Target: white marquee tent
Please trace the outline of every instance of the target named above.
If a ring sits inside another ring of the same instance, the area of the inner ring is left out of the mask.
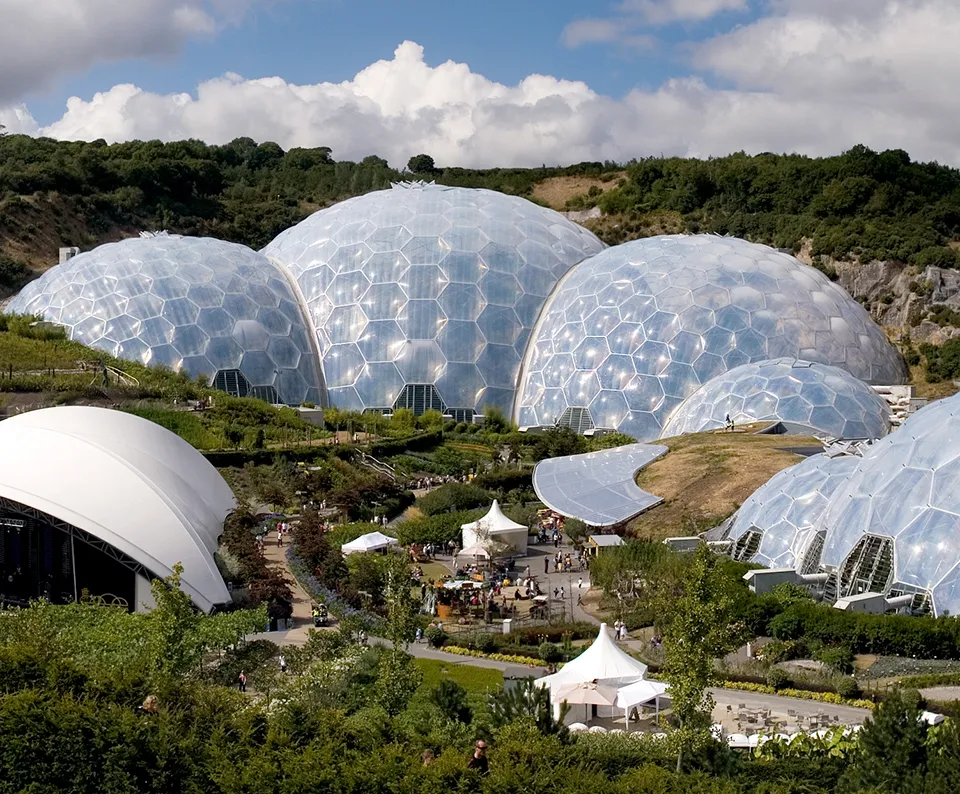
[[[513,551],[522,555],[526,554],[529,531],[527,527],[517,523],[508,518],[502,511],[497,500],[494,500],[490,509],[486,515],[476,521],[461,525],[462,533],[462,547],[467,548],[492,542],[505,545]]]
[[[392,545],[397,543],[397,539],[388,536],[378,531],[375,531],[361,536],[350,542],[345,544],[340,548],[344,555],[360,552],[380,551],[385,549]]]

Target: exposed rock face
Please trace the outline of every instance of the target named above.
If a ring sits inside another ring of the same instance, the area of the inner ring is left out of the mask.
[[[838,282],[846,291],[862,304],[882,326],[908,332],[913,340],[940,344],[960,335],[960,329],[951,325],[942,326],[927,318],[929,308],[936,306],[945,306],[960,313],[960,271],[930,266],[919,272],[914,267],[904,263],[888,261],[876,261],[862,263],[830,260],[821,263],[835,270]],[[798,254],[798,258],[810,265],[814,264],[808,242]]]

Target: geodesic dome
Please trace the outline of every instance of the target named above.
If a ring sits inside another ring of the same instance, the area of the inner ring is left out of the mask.
[[[8,305],[5,312],[37,314],[66,328],[69,338],[121,358],[209,377],[212,385],[239,396],[255,396],[273,403],[299,404],[306,401],[322,404],[324,397],[310,332],[294,286],[278,266],[245,246],[212,239],[159,234],[103,245],[53,268],[26,286]]]
[[[810,432],[842,439],[876,439],[889,433],[889,405],[871,387],[839,368],[790,358],[783,358],[743,365],[710,380],[680,405],[669,418],[660,437],[665,438],[724,427],[727,415],[737,425],[763,420],[778,420]]]
[[[738,510],[725,537],[733,542],[732,556],[741,561],[757,563],[769,568],[797,568],[803,573],[811,573],[817,568],[822,540],[816,538],[818,521],[826,509],[833,494],[844,484],[860,463],[858,456],[829,457],[820,453],[778,473],[751,495]]]
[[[927,597],[935,614],[960,614],[960,395],[930,404],[908,419],[898,430],[876,443],[866,452],[858,468],[842,488],[835,493],[820,525],[826,534],[821,565],[837,575],[837,596],[843,597],[865,592],[912,593]]]
[[[574,265],[605,247],[595,236],[556,213],[520,198],[491,191],[414,183],[356,197],[319,212],[278,236],[262,252],[292,271],[307,302],[320,344],[325,379],[332,402],[344,409],[438,408],[462,421],[486,404],[511,411],[521,357],[542,305],[561,276]]]
[[[864,310],[820,272],[775,249],[732,238],[698,235],[651,237],[610,248],[575,267],[546,303],[524,358],[515,418],[523,426],[549,425],[557,421],[581,429],[593,426],[620,430],[642,441],[658,438],[672,410],[711,378],[746,363],[787,356],[835,366],[869,383],[901,383],[907,374],[902,360]]]

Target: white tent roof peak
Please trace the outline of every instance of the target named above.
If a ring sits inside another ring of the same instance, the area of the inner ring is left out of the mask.
[[[492,535],[500,533],[513,532],[519,530],[527,531],[527,527],[517,523],[508,518],[502,511],[497,500],[495,498],[490,509],[486,515],[475,521],[461,525],[461,529],[466,530],[473,530],[482,529]]]
[[[645,678],[647,666],[635,659],[618,647],[612,638],[605,622],[600,627],[596,640],[582,653],[563,667],[559,672],[538,680],[537,685],[550,687],[552,692],[559,684],[582,683],[593,681],[623,684],[631,683]]]

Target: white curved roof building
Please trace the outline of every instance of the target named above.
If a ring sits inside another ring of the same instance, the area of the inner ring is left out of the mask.
[[[88,407],[58,407],[21,414],[0,423],[0,568],[6,575],[0,585],[0,597],[10,602],[42,596],[77,595],[80,590],[118,595],[136,609],[146,596],[145,581],[169,576],[177,562],[183,563],[181,586],[199,608],[207,612],[231,599],[213,558],[225,516],[237,504],[228,485],[199,452],[173,433],[147,420],[117,411]],[[114,588],[99,592],[98,565],[104,570],[113,565]]]

